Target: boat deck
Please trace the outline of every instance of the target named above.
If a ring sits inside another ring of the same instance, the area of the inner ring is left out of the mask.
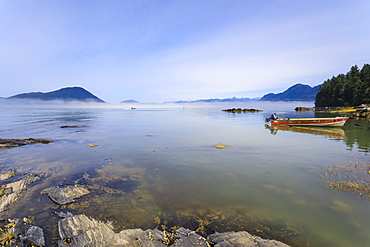
[[[310,126],[343,126],[348,119],[348,117],[336,117],[334,118],[280,118],[272,120],[271,119],[271,124],[274,125],[279,125]]]

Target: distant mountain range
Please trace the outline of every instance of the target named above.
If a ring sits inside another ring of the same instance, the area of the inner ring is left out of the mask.
[[[247,102],[259,100],[261,98],[238,98],[235,97],[231,98],[225,98],[221,99],[217,98],[206,99],[202,99],[190,101],[181,101],[167,102],[170,103],[211,103],[228,102]]]
[[[316,95],[319,89],[323,85],[320,85],[313,87],[299,83],[292,86],[283,92],[275,94],[271,93],[265,95],[261,98],[235,98],[237,97],[220,99],[216,98],[210,99],[203,99],[191,101],[181,101],[169,102],[172,103],[207,103],[230,102],[243,102],[258,101],[256,100],[263,101],[315,101]]]
[[[245,102],[256,101],[260,99],[261,98],[238,98],[234,97],[232,98],[222,98],[224,99],[214,98],[208,99],[190,100],[185,101],[183,100],[178,101],[164,102],[165,103],[173,103],[177,104],[190,103],[210,103],[229,102]],[[121,101],[120,103],[138,103],[140,104],[141,102],[134,100],[130,100]]]
[[[130,100],[126,100],[119,102],[122,103],[141,103],[135,100],[131,99]]]
[[[316,97],[316,95],[322,84],[314,87],[311,87],[311,86],[298,83],[292,86],[283,92],[278,94],[270,93],[263,96],[260,100],[261,101],[315,101]]]
[[[182,101],[164,102],[167,103],[209,103],[232,102],[247,102],[260,100],[261,101],[315,101],[316,95],[318,91],[322,84],[314,87],[298,83],[292,86],[283,92],[275,94],[271,93],[265,95],[261,98],[235,98],[237,97],[218,99],[220,98],[202,99],[190,101]],[[102,100],[83,88],[79,87],[68,87],[57,90],[45,93],[39,92],[34,92],[18,94],[7,98],[0,97],[1,100],[21,100],[25,99],[30,100],[53,100],[70,101],[93,102],[98,102],[102,103],[105,101]],[[141,103],[135,100],[131,99],[120,102],[123,103]]]
[[[5,99],[9,100],[13,100],[18,99],[25,100],[23,99],[30,100],[49,100],[47,101],[54,100],[71,101],[94,102],[98,102],[103,103],[104,101],[89,92],[83,88],[79,87],[67,87],[54,91],[45,93],[39,92],[34,92],[18,94],[7,98]]]

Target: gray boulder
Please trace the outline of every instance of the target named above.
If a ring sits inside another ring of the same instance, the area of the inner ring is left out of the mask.
[[[131,229],[123,230],[118,233],[114,233],[112,224],[110,222],[106,223],[90,218],[82,214],[80,215],[76,215],[62,219],[58,223],[58,228],[60,239],[58,242],[58,246],[63,247],[97,246],[111,246],[130,247],[134,246],[139,247],[165,247],[165,245],[161,242],[164,241],[163,234],[158,230],[153,230]]]
[[[24,242],[32,244],[34,246],[45,246],[45,241],[43,229],[37,226],[30,226],[28,230],[26,232],[24,237],[22,238],[21,238]]]
[[[244,231],[234,232],[216,233],[208,236],[207,238],[208,242],[215,244],[214,247],[289,247],[289,246],[281,242],[275,240],[271,240],[263,239],[257,236],[254,236]]]
[[[75,202],[75,199],[82,197],[82,196],[90,193],[88,189],[80,185],[75,184],[77,185],[71,186],[65,186],[63,187],[55,186],[45,189],[40,193],[43,194],[48,194],[49,198],[56,203],[62,205],[70,203]]]
[[[28,185],[40,179],[40,177],[36,175],[31,174],[25,175],[27,176],[14,177],[11,179],[6,179],[0,186],[0,212],[4,210],[10,204],[19,197],[20,193],[24,190],[25,190]]]
[[[204,247],[208,247],[210,246],[205,238],[191,230],[181,227],[175,232],[177,233],[175,236],[176,239],[174,244],[170,245],[172,247],[191,247],[195,246]]]

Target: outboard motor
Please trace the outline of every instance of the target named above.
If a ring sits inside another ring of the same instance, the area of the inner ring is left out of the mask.
[[[278,119],[278,117],[276,113],[273,113],[270,117],[265,119],[265,122],[270,122],[270,120],[274,120]]]

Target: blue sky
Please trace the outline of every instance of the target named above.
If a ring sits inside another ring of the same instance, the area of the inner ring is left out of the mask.
[[[297,83],[314,86],[340,73],[346,73],[355,63],[360,67],[370,62],[370,0],[322,0],[318,1],[260,0],[104,0],[0,0],[0,77],[1,83],[0,96],[7,97],[20,93],[35,91],[46,92],[69,86],[81,86],[107,102],[116,103],[130,98],[143,102],[161,102],[177,100],[193,100],[203,98],[257,97],[270,92],[280,92]]]

